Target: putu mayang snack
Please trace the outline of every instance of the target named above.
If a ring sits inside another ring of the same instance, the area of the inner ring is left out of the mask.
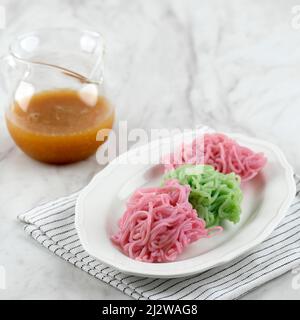
[[[204,165],[184,165],[169,172],[164,175],[164,180],[177,179],[181,185],[188,185],[192,188],[189,197],[189,201],[197,212],[199,217],[204,219],[207,227],[219,225],[226,220],[237,223],[240,219],[242,197],[242,192],[240,188],[240,177],[234,173],[227,174],[223,174],[215,170],[212,166]]]
[[[210,230],[206,228],[204,220],[198,217],[196,212],[188,200],[190,192],[190,186],[186,185],[181,185],[175,180],[168,180],[163,187],[153,188],[146,188],[136,190],[127,203],[127,209],[119,221],[119,230],[111,239],[123,252],[131,258],[141,261],[148,262],[163,262],[174,261],[187,245],[200,239],[209,237],[212,231],[220,230],[223,228],[219,227]]]
[[[222,134],[205,134],[204,137],[196,138],[190,145],[183,145],[179,150],[163,159],[166,172],[161,186],[156,188],[142,188],[135,191],[128,201],[125,212],[119,221],[119,229],[111,238],[112,242],[125,254],[133,259],[145,262],[167,262],[174,261],[183,251],[186,246],[202,238],[208,238],[224,230],[221,226],[225,220],[236,223],[240,220],[242,193],[239,182],[252,179],[264,166],[267,160],[262,153],[255,153],[251,150],[238,144],[233,140]]]
[[[255,177],[258,173],[265,165],[267,161],[265,156],[261,153],[256,153],[246,147],[239,145],[237,142],[225,135],[220,133],[215,133],[211,134],[206,134],[197,138],[190,144],[184,144],[177,150],[173,153],[164,157],[163,161],[166,171],[172,170],[184,164],[205,164],[213,166],[218,171],[225,174],[233,172],[240,176],[243,181],[247,181]]]

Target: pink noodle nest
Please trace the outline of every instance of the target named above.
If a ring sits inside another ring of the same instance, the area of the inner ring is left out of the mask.
[[[168,180],[163,187],[138,189],[134,193],[129,200],[127,204],[127,209],[119,221],[119,229],[117,233],[111,237],[112,242],[131,258],[145,262],[165,262],[174,261],[187,245],[201,238],[208,237],[211,230],[206,229],[204,220],[198,217],[196,212],[188,201],[190,191],[190,187],[186,185],[180,185],[177,180]],[[217,230],[223,230],[219,227],[216,227]]]
[[[240,176],[243,181],[249,180],[256,176],[261,169],[265,166],[267,160],[263,153],[256,153],[246,147],[240,145],[232,139],[223,134],[217,133],[213,134],[205,134],[204,136],[196,138],[191,144],[184,144],[175,152],[164,157],[162,161],[164,164],[166,172],[167,171],[174,169],[183,164],[205,164],[213,166],[218,171],[225,174],[233,172]]]

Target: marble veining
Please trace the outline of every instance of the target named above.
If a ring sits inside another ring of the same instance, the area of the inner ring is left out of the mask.
[[[99,30],[106,40],[105,80],[108,94],[116,107],[119,120],[128,120],[129,129],[139,127],[149,130],[153,128],[189,128],[202,123],[219,130],[246,133],[275,143],[282,148],[296,172],[300,172],[300,147],[298,130],[300,121],[300,31],[291,27],[292,7],[298,4],[296,0],[246,0],[242,1],[160,0],[147,1],[137,0],[32,1],[26,0],[0,0],[0,4],[6,8],[6,27],[0,31],[0,55],[5,54],[12,38],[22,32],[46,26],[69,26]],[[52,255],[25,234],[20,223],[16,219],[17,214],[42,202],[79,190],[101,169],[94,157],[84,162],[63,167],[48,166],[32,161],[16,148],[7,132],[2,112],[0,119],[0,244],[0,264],[6,268],[7,290],[0,290],[0,298],[80,299],[128,299],[123,294]],[[243,299],[299,298],[300,291],[291,288],[294,275],[290,272],[246,295]]]

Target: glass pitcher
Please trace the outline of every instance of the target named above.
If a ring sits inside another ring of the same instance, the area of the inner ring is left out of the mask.
[[[1,59],[1,66],[4,94],[1,103],[5,105],[5,117],[8,129],[16,144],[28,155],[37,160],[48,163],[61,164],[82,160],[94,154],[103,141],[97,141],[96,137],[99,130],[111,130],[114,120],[114,109],[105,96],[103,78],[103,60],[104,48],[102,36],[95,32],[65,28],[43,29],[22,35],[11,44],[9,54]]]

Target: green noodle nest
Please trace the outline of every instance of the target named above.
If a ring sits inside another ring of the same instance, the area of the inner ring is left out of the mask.
[[[217,171],[211,166],[207,165],[183,165],[176,169],[168,172],[163,177],[164,181],[171,179],[177,179],[181,185],[187,184],[190,185],[191,189],[189,201],[197,212],[199,217],[204,219],[207,227],[219,226],[223,221],[228,220],[234,223],[240,222],[241,204],[243,196],[240,187],[240,177],[234,173],[224,174]]]

